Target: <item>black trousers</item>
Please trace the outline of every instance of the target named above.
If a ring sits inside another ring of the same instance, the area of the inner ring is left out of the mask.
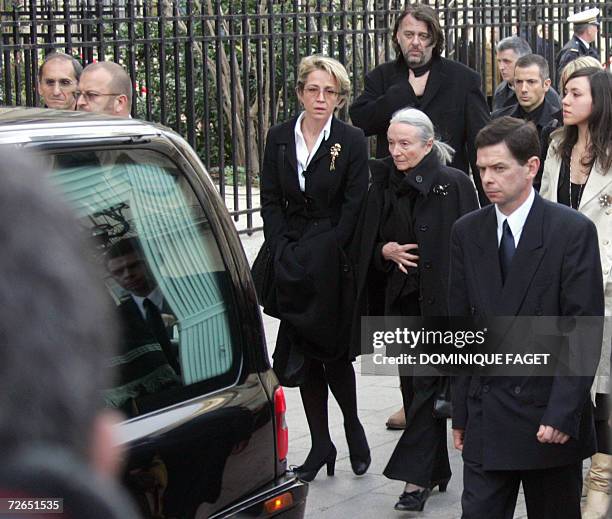
[[[352,362],[346,359],[342,359],[332,362],[323,362],[310,358],[308,370],[305,376],[305,381],[300,387],[300,392],[306,415],[311,435],[312,447],[305,464],[314,463],[324,458],[329,452],[333,445],[329,431],[328,422],[328,386],[343,412],[345,431],[351,454],[363,457],[367,456],[368,448],[363,429],[358,419],[357,408],[355,375]]]
[[[437,385],[439,377],[420,377],[400,377],[402,392],[407,420],[407,425],[383,473],[388,478],[407,482],[424,487],[449,479],[451,475],[447,445],[447,426],[446,419],[435,419],[432,414]]]
[[[517,471],[485,471],[479,463],[464,459],[464,488],[462,496],[462,519],[513,519],[520,483],[522,483],[529,519],[581,519],[580,505],[582,476],[582,461],[571,465],[546,469]]]

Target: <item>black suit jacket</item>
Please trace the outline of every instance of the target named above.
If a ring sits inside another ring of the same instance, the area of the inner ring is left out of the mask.
[[[452,316],[599,316],[604,314],[603,289],[596,228],[588,218],[564,206],[545,201],[537,194],[522,232],[506,281],[502,286],[496,229],[497,223],[494,205],[471,213],[457,221],[451,234],[451,263],[449,287],[449,311]],[[567,465],[590,456],[595,450],[592,408],[589,395],[593,377],[487,377],[473,376],[456,378],[453,394],[453,428],[466,429],[463,457],[483,464],[484,470],[525,470]],[[571,436],[565,445],[540,444],[535,437],[540,424],[549,425]],[[598,348],[592,344],[584,347]]]
[[[338,120],[333,117],[329,138],[322,142],[310,163],[306,173],[306,189],[303,193],[299,188],[294,130],[297,117],[270,129],[267,138],[261,182],[261,211],[264,222],[264,235],[274,257],[273,307],[282,320],[275,355],[284,348],[296,348],[305,355],[326,360],[345,355],[348,350],[349,336],[344,327],[349,325],[354,291],[351,266],[346,252],[353,236],[360,211],[368,187],[367,143],[362,131]],[[332,167],[331,150],[334,146],[339,150]]]
[[[354,101],[349,110],[352,123],[363,129],[366,135],[377,135],[376,157],[381,158],[389,155],[386,132],[392,115],[401,108],[411,107],[422,110],[432,121],[439,138],[454,148],[455,154],[450,166],[469,173],[470,166],[482,203],[489,203],[482,191],[479,174],[476,165],[476,152],[474,141],[479,130],[488,123],[490,116],[488,107],[481,89],[481,79],[479,74],[462,64],[443,58],[434,58],[425,90],[421,99],[417,98],[408,81],[409,69],[402,58],[380,65],[366,75],[364,92]]]

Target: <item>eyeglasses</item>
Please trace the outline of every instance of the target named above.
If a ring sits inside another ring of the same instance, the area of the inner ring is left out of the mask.
[[[82,95],[86,102],[95,102],[99,97],[108,96],[118,96],[123,94],[113,93],[100,93],[93,91],[75,91],[75,98],[78,100]]]
[[[325,98],[333,98],[338,96],[339,92],[331,88],[325,88],[323,89],[319,87],[311,85],[304,87],[304,92],[309,96],[318,98],[322,92]]]
[[[407,31],[403,33],[403,35],[407,40],[412,41],[416,35],[419,41],[420,42],[426,44],[430,42],[432,38],[431,34],[422,32],[420,33],[415,33],[411,31]]]
[[[60,90],[69,90],[74,87],[75,83],[69,79],[62,79],[58,80],[50,79],[45,79],[43,82],[46,87],[54,89],[57,82]]]

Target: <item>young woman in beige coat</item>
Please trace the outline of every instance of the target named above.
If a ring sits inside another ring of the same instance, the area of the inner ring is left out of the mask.
[[[583,519],[605,519],[608,515],[612,490],[612,448],[608,423],[610,404],[610,365],[612,330],[609,322],[612,311],[612,135],[612,77],[610,73],[594,67],[574,71],[566,81],[562,101],[564,127],[553,134],[545,164],[540,192],[542,197],[570,206],[588,216],[597,226],[602,267],[607,321],[604,333],[600,363],[592,391],[596,408],[595,414],[598,445],[598,452],[593,457],[586,484],[588,490],[586,507],[583,514]]]

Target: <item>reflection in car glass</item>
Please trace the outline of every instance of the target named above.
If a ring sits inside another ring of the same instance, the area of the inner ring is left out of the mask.
[[[161,154],[150,150],[105,150],[58,154],[54,158],[53,180],[72,204],[84,228],[96,241],[95,259],[106,267],[109,294],[115,302],[123,327],[121,352],[109,362],[120,372],[118,383],[105,392],[107,405],[123,410],[128,416],[136,416],[180,399],[171,397],[173,391],[226,373],[232,366],[233,341],[226,271],[205,214],[190,187],[171,161]]]

